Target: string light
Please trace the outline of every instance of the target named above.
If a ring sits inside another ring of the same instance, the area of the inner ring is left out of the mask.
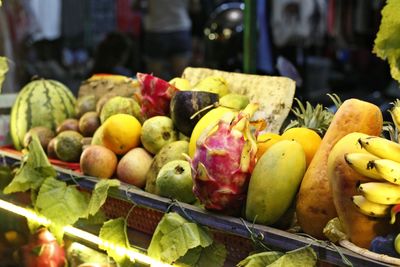
[[[114,244],[102,239],[95,235],[85,231],[72,226],[65,226],[63,229],[65,233],[77,238],[85,240],[91,243],[95,244],[104,248],[108,248],[114,250],[117,254],[122,256],[125,255],[131,260],[146,264],[148,264],[153,267],[162,267],[173,266],[168,264],[160,262],[136,250],[132,249],[128,249],[125,247]],[[6,201],[0,199],[0,208],[19,215],[38,223],[44,226],[49,226],[51,223],[51,221],[44,217],[39,215],[32,210],[27,209]]]

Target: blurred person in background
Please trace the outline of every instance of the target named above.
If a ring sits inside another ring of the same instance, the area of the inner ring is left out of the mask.
[[[130,39],[126,34],[117,31],[108,33],[95,49],[94,60],[93,66],[90,75],[103,73],[104,74],[114,74],[123,75],[131,77],[135,74],[133,72],[130,68],[129,63],[130,56],[132,52],[132,43]]]
[[[61,0],[29,0],[29,6],[32,17],[31,35],[30,37],[37,54],[37,59],[41,61],[50,61],[55,60],[59,62],[61,59],[61,47],[60,43],[61,31]]]
[[[191,31],[192,23],[189,14],[190,0],[137,0],[134,4],[134,8],[139,8],[143,11],[144,35],[144,42],[143,42],[147,71],[158,77],[168,80],[174,77],[181,76],[184,69],[188,66],[191,59],[192,51],[192,38]]]

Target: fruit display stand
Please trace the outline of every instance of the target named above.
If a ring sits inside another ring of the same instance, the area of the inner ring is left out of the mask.
[[[114,188],[109,191],[109,196],[103,210],[108,218],[125,217],[134,205],[127,221],[129,228],[151,236],[164,213],[171,211],[176,212],[187,219],[208,227],[212,232],[216,240],[224,244],[227,248],[229,261],[235,264],[246,257],[251,252],[255,250],[255,245],[260,242],[272,249],[288,251],[307,246],[311,246],[317,254],[320,265],[329,264],[336,266],[346,266],[345,259],[355,266],[392,266],[381,262],[373,260],[353,252],[345,248],[339,247],[330,242],[310,238],[301,234],[292,233],[263,225],[253,224],[240,218],[231,217],[212,213],[198,207],[151,194],[127,184],[122,183],[119,188]],[[54,167],[60,180],[77,183],[81,189],[91,191],[99,180],[98,178],[83,175],[78,172],[57,166]],[[21,160],[20,155],[13,153],[6,149],[0,149],[0,155],[7,164],[18,164]]]

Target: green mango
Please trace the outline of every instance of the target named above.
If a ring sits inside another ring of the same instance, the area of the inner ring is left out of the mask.
[[[290,207],[296,195],[305,172],[306,168],[306,160],[305,153],[302,147],[298,142],[291,140],[282,140],[271,146],[261,157],[258,161],[253,171],[250,179],[247,197],[245,213],[246,219],[252,222],[267,225],[271,225],[277,222],[285,213]]]

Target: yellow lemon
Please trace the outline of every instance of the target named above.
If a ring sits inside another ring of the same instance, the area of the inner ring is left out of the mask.
[[[198,122],[195,126],[192,132],[189,143],[189,155],[192,159],[193,158],[196,148],[196,143],[199,137],[203,131],[208,126],[213,124],[219,120],[222,116],[228,112],[236,112],[231,109],[223,107],[218,107],[216,108],[211,110],[204,115]]]
[[[169,85],[170,84],[174,86],[178,89],[182,91],[192,90],[191,89],[192,87],[189,81],[186,79],[178,77],[176,77],[169,81]]]
[[[126,114],[116,114],[111,116],[104,122],[103,126],[103,132],[102,141],[103,145],[111,150],[115,153],[119,155],[125,154],[127,152],[131,149],[138,146],[140,142],[141,124],[134,116]]]
[[[283,139],[279,134],[267,132],[260,134],[257,138],[257,151],[256,156],[258,160],[271,146],[279,141],[283,140]]]
[[[307,165],[308,166],[312,159],[315,153],[319,147],[322,139],[321,138],[314,130],[308,128],[300,127],[294,127],[296,128],[291,128],[286,131],[281,135],[283,139],[290,140],[294,140],[301,144],[305,152]]]

